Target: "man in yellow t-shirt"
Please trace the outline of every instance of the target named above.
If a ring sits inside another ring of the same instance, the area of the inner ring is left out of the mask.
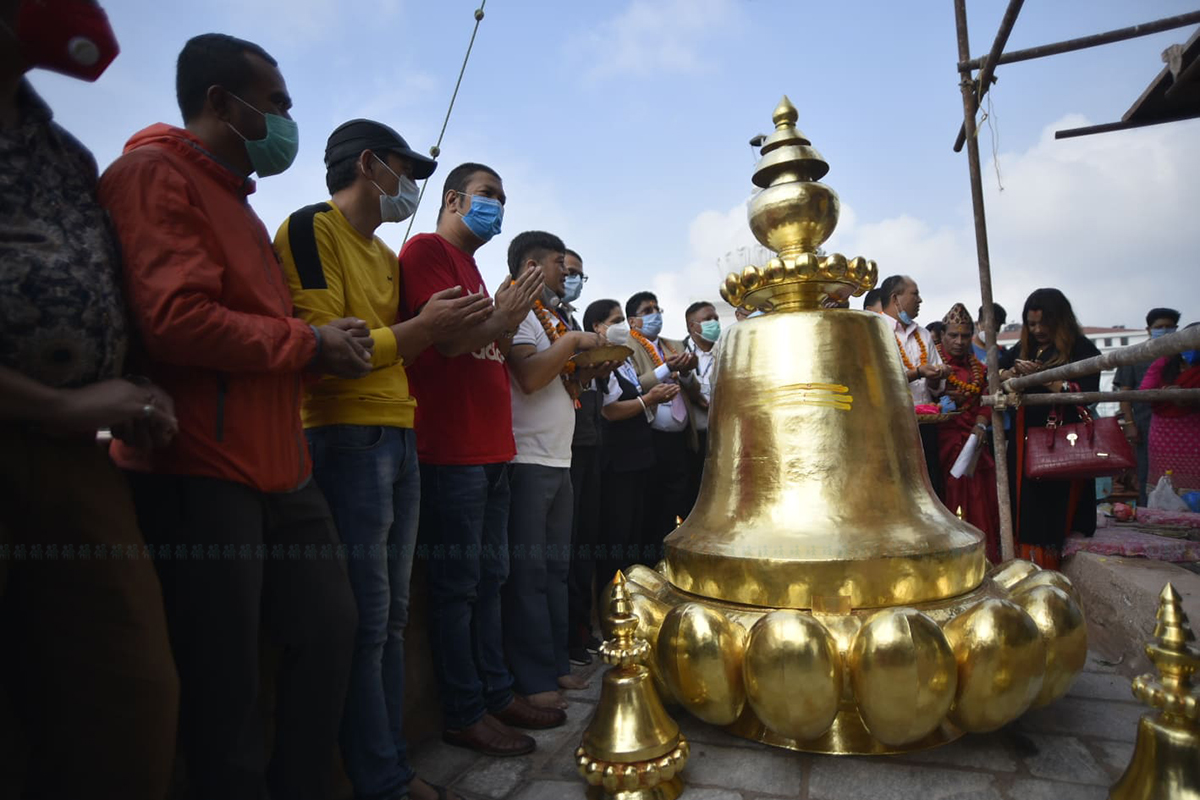
[[[402,732],[403,634],[407,622],[410,578],[418,525],[420,483],[413,423],[416,402],[410,395],[405,368],[427,347],[484,321],[492,313],[492,301],[472,287],[453,287],[433,296],[417,317],[399,323],[400,288],[397,255],[374,234],[382,222],[400,222],[414,213],[419,192],[414,181],[430,177],[437,162],[412,150],[398,133],[382,123],[359,119],[340,125],[329,137],[325,151],[326,183],[332,199],[293,212],[275,237],[297,313],[315,327],[345,316],[363,319],[374,342],[371,373],[355,380],[325,376],[307,387],[301,414],[313,462],[313,476],[327,498],[344,547],[359,619],[349,687],[340,731],[343,760],[357,796],[437,798],[440,789],[417,778],[408,763]]]

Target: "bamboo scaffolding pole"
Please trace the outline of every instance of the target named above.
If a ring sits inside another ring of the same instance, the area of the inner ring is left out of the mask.
[[[1105,392],[1034,393],[1030,394],[1006,393],[981,397],[981,404],[1000,408],[1036,405],[1087,405],[1104,402],[1171,402],[1188,405],[1200,404],[1200,389],[1157,389],[1153,390],[1136,390]]]
[[[1023,4],[1024,0],[1010,0],[1000,24],[990,52],[983,62],[979,73],[975,81],[976,89],[976,109],[992,83],[994,72]],[[966,125],[965,120],[957,135],[953,152],[960,152],[966,137]],[[965,31],[965,11],[963,27]]]
[[[1200,23],[1200,10],[1106,32],[1010,52],[1002,54],[996,61],[997,65],[1029,60],[1093,47],[1153,34]],[[959,72],[966,73],[981,67],[987,58],[977,58],[972,60],[961,60],[958,66]]]
[[[980,161],[975,120],[979,98],[976,85],[967,75],[960,79],[967,147],[981,296],[983,310],[981,323],[987,348],[988,386],[989,394],[999,393],[998,353],[994,320],[994,307]],[[995,469],[998,495],[1001,555],[1003,561],[1010,561],[1015,554],[1012,511],[1009,501],[1007,455],[1003,411],[994,407],[992,414]],[[959,61],[969,59],[969,43],[965,0],[954,0]],[[1008,9],[1020,8],[1020,2],[1013,0]]]
[[[1012,393],[1049,382],[1067,380],[1104,371],[1111,368],[1151,361],[1161,357],[1175,355],[1191,349],[1200,349],[1200,326],[1195,326],[1146,342],[1117,349],[1101,355],[1041,371],[1027,376],[1011,378],[1003,382],[1002,387],[1006,392]],[[996,394],[992,391],[989,383],[989,393]]]

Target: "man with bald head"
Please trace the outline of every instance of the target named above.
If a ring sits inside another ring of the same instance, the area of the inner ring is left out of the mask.
[[[894,275],[884,280],[880,288],[883,315],[890,326],[896,342],[914,405],[934,403],[943,390],[945,378],[950,370],[944,363],[929,331],[914,321],[920,312],[922,301],[917,283],[910,276]],[[922,442],[930,477],[935,489],[940,492],[942,480],[938,454],[936,430],[928,425],[921,428]]]

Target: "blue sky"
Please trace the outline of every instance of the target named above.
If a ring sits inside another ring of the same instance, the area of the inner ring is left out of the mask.
[[[877,259],[882,274],[914,274],[927,301],[920,320],[938,319],[955,300],[977,308],[978,295],[966,160],[950,148],[962,116],[951,0],[812,2],[773,0],[611,0],[597,3],[490,0],[447,133],[433,190],[456,162],[483,161],[501,172],[509,199],[503,233],[477,254],[490,286],[502,278],[506,246],[513,235],[530,228],[552,230],[581,252],[590,278],[580,303],[651,288],[667,309],[667,334],[682,334],[682,309],[693,299],[719,300],[719,257],[753,241],[744,220],[753,163],[749,137],[770,129],[770,112],[785,92],[800,109],[800,126],[832,165],[826,180],[843,199],[843,220],[826,249]],[[992,95],[996,141],[985,123],[981,138],[997,296],[1015,316],[1028,291],[1048,284],[1065,290],[1086,325],[1138,324],[1151,305],[1175,305],[1189,321],[1200,318],[1200,228],[1194,221],[1200,173],[1200,120],[1055,143],[1054,129],[1117,120],[1162,67],[1160,52],[1192,34],[1184,29],[1101,48],[1002,67]],[[435,142],[474,21],[475,1],[219,0],[193,4],[163,0],[109,0],[104,3],[124,50],[94,86],[36,71],[32,78],[63,124],[93,150],[102,168],[117,156],[129,134],[157,120],[179,124],[174,95],[174,60],[188,36],[223,31],[258,42],[278,59],[295,101],[302,149],[289,172],[261,182],[252,203],[271,231],[294,209],[324,198],[322,154],[327,133],[346,119],[365,115],[392,124],[419,150]],[[1035,0],[1026,4],[1008,45],[1012,49],[1088,34],[1193,10],[1185,0]],[[997,0],[968,2],[973,56],[987,52],[1006,3]],[[413,231],[433,229],[435,201],[420,209]],[[395,249],[403,239],[405,225],[390,225],[379,233]],[[992,160],[994,147],[1004,190],[1000,192]]]

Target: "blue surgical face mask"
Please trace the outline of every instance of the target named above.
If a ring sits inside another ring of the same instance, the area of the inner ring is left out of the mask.
[[[470,197],[471,207],[465,215],[461,215],[462,221],[475,236],[485,242],[501,232],[504,207],[498,200],[477,195],[469,195],[459,192],[463,197]]]
[[[1149,332],[1152,339],[1156,339],[1169,334],[1175,333],[1178,329],[1175,327],[1171,327],[1169,328],[1151,328]]]
[[[909,314],[903,310],[898,311],[898,318],[905,326],[913,324],[913,320]]]
[[[563,282],[564,288],[564,292],[562,296],[563,301],[569,303],[573,302],[580,297],[583,285],[583,276],[576,274],[570,274],[565,277]]]
[[[269,177],[284,172],[291,166],[298,152],[298,127],[296,122],[280,115],[263,112],[236,95],[229,93],[237,100],[264,117],[266,125],[266,134],[264,138],[255,140],[248,139],[231,124],[227,123],[231,129],[243,139],[245,148],[254,172],[261,178]]]
[[[390,196],[375,181],[371,183],[381,192],[380,199],[381,222],[400,222],[410,217],[415,212],[419,196],[419,189],[415,183],[407,177],[398,175],[392,170],[378,156],[374,156],[382,167],[398,179],[398,189],[396,194]]]
[[[645,337],[652,340],[657,338],[661,331],[662,327],[662,316],[659,312],[649,313],[640,316],[642,324],[640,331]]]
[[[706,341],[714,343],[718,340],[721,330],[720,320],[705,320],[700,323],[700,336]]]

